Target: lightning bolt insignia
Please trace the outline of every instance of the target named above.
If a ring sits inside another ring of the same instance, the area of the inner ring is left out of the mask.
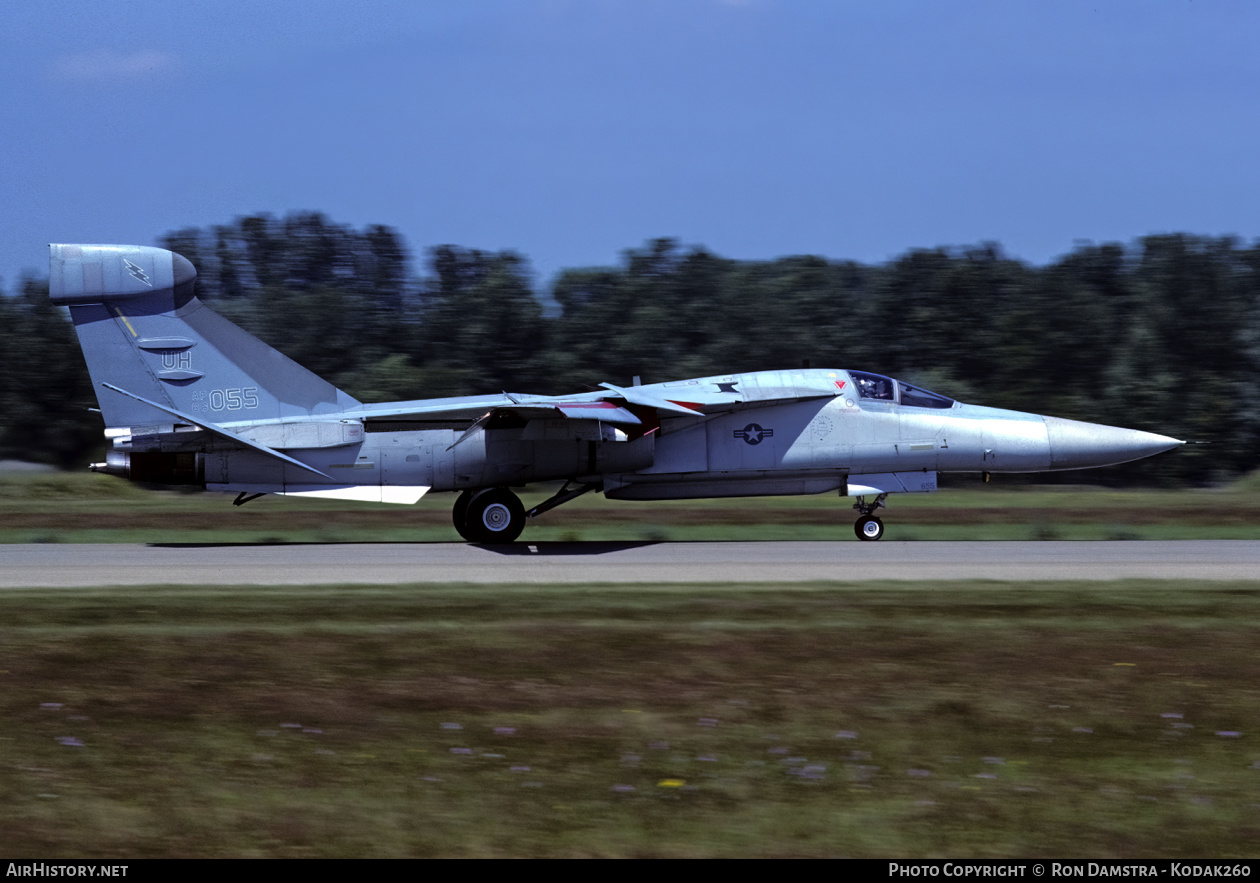
[[[141,282],[151,287],[152,284],[143,269],[129,260],[125,259],[123,260],[131,276]]]

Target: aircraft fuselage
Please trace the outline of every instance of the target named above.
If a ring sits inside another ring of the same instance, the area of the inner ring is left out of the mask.
[[[284,444],[289,454],[345,483],[360,486],[427,487],[437,492],[566,479],[602,483],[607,497],[645,499],[813,493],[846,489],[847,484],[868,485],[856,476],[896,474],[906,480],[879,491],[931,491],[937,472],[1039,472],[1110,465],[1144,457],[1176,445],[1175,440],[1149,433],[961,403],[931,408],[861,397],[846,370],[791,371],[795,389],[836,390],[831,395],[788,402],[728,401],[709,415],[664,417],[656,430],[634,439],[621,438],[606,425],[565,419],[499,420],[456,444],[473,420],[407,421],[366,418],[336,421],[364,431],[344,434],[349,443],[305,449]],[[199,452],[205,485],[214,490],[251,492],[282,484],[310,485],[310,476],[272,458],[202,435],[183,443],[172,433],[133,441],[131,450]],[[687,381],[693,396],[704,388],[755,389],[766,378],[781,379],[785,372],[759,372]],[[637,388],[649,393],[660,384]]]

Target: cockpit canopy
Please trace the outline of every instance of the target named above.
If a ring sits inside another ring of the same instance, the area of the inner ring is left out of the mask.
[[[954,400],[922,388],[881,375],[849,370],[849,374],[853,381],[861,398],[900,403],[905,406],[939,409],[947,409],[953,406]]]

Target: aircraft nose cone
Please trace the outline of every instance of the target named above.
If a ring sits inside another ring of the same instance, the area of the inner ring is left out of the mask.
[[[1059,470],[1098,467],[1118,464],[1144,458],[1184,444],[1181,440],[1142,431],[1051,417],[1044,417],[1051,454],[1051,470]]]

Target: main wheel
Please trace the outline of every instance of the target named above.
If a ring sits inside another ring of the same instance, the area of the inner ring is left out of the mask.
[[[864,541],[877,541],[883,536],[884,530],[883,522],[878,517],[870,516],[865,516],[857,520],[855,524],[855,533],[858,538]]]
[[[467,504],[463,518],[464,529],[459,532],[472,542],[496,544],[513,542],[518,538],[524,527],[525,511],[518,497],[507,488],[494,488],[482,491],[471,497]]]
[[[479,540],[468,532],[466,518],[469,504],[472,499],[479,491],[465,490],[458,497],[453,507],[452,516],[454,527],[463,539],[469,542],[479,542]]]

